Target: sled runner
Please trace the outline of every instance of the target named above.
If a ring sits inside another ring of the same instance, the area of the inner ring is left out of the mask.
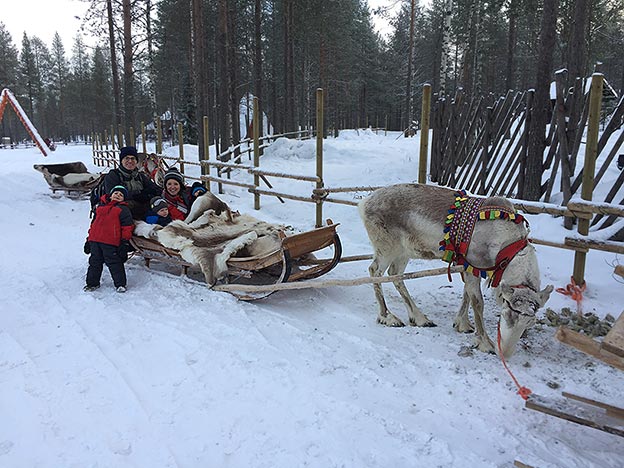
[[[229,284],[246,284],[259,285],[284,283],[316,278],[332,270],[338,263],[341,257],[342,249],[339,237],[336,231],[337,225],[329,220],[326,226],[302,233],[291,235],[280,234],[280,247],[262,255],[250,256],[239,256],[235,254],[227,259],[227,272],[221,282]],[[182,258],[179,251],[164,246],[155,240],[133,235],[130,243],[135,249],[135,254],[143,257],[148,268],[152,260],[182,267],[184,276],[188,274],[188,268],[196,265]],[[272,292],[246,293],[231,292],[241,300],[254,300],[269,296]],[[333,257],[317,260],[313,254],[328,247],[333,247]]]
[[[35,164],[33,168],[42,173],[53,194],[58,191],[63,192],[69,197],[76,198],[82,197],[90,192],[92,188],[98,185],[104,174],[95,174],[89,173],[83,162],[71,162],[70,163],[48,164]]]

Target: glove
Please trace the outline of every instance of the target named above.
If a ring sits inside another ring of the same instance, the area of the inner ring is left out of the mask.
[[[89,240],[87,239],[85,242],[84,247],[83,245],[83,250],[86,255],[90,255],[91,251],[91,248]]]
[[[128,240],[123,240],[118,248],[118,254],[124,264],[128,259],[128,253],[131,249],[132,248]]]

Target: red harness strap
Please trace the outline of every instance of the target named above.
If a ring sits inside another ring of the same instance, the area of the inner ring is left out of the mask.
[[[494,272],[491,281],[491,286],[495,288],[500,284],[504,271],[515,255],[528,245],[528,239],[520,239],[507,246],[500,251],[496,257],[495,264],[493,268]]]

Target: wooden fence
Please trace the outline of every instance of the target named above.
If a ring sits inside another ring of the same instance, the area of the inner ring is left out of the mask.
[[[244,141],[229,148],[214,159],[208,158],[199,162],[184,160],[183,145],[180,145],[179,156],[175,157],[158,154],[157,157],[168,165],[193,165],[202,167],[202,176],[185,178],[206,181],[209,188],[211,183],[244,187],[254,196],[254,207],[260,210],[260,196],[272,196],[282,200],[291,200],[316,204],[316,227],[322,226],[323,203],[330,203],[357,206],[357,201],[335,197],[336,194],[371,192],[381,187],[373,186],[337,187],[325,187],[323,180],[323,133],[307,131],[261,137],[255,132],[253,139]],[[594,249],[624,254],[623,243],[593,239],[587,236],[585,225],[598,218],[615,219],[624,216],[624,207],[606,202],[597,204],[586,201],[573,201],[564,206],[543,202],[529,202],[510,198],[517,210],[531,214],[546,213],[579,221],[579,236],[567,236],[557,241],[533,239],[536,244],[576,251],[581,260],[575,261],[575,279],[579,285],[584,282],[584,257],[590,249]],[[288,136],[302,138],[310,138],[316,135],[316,175],[296,175],[263,170],[259,166],[260,150],[279,137]],[[491,154],[499,163],[494,167],[500,167],[504,142],[515,141],[512,135],[521,134],[520,125],[512,125],[510,116],[516,114],[521,118],[524,111],[519,104],[529,94],[523,93],[506,102],[500,101],[488,116],[495,122],[507,122],[495,127]],[[310,196],[293,195],[273,190],[268,177],[293,179],[316,184]],[[94,142],[93,151],[94,162],[99,166],[117,166],[119,150],[100,146]],[[457,120],[458,128],[463,128],[462,133],[470,132],[474,137],[471,145],[484,147],[484,134],[465,121]],[[243,182],[230,177],[244,172],[254,175],[254,183]],[[457,161],[469,161],[473,152],[460,149]],[[483,180],[474,177],[474,171],[459,171],[460,177],[470,180],[470,175],[483,186]],[[317,124],[321,129],[323,120],[322,105],[323,100],[318,98],[321,108],[317,113]],[[468,114],[478,119],[478,111],[482,104],[476,104]],[[253,164],[242,164],[243,154],[248,154],[250,161],[253,153]],[[370,255],[359,255],[352,259],[359,260],[370,258]],[[456,145],[453,141],[446,139],[445,145]],[[267,185],[268,189],[259,188],[261,181]],[[211,168],[216,169],[217,176],[211,174]],[[508,139],[504,137],[506,131],[509,135]],[[596,134],[596,148],[599,142]],[[520,150],[512,149],[512,154]],[[205,154],[210,155],[206,147]],[[589,172],[593,173],[593,166]],[[582,267],[576,266],[580,262]]]
[[[453,99],[439,99],[432,105],[431,124],[433,130],[430,165],[430,180],[441,185],[465,189],[472,193],[483,195],[503,195],[515,199],[522,190],[522,169],[528,150],[528,129],[534,110],[532,104],[535,93],[531,90],[524,92],[508,92],[506,96],[496,99],[490,96],[474,98],[467,102],[460,90]],[[583,179],[583,168],[577,168],[576,162],[579,152],[584,144],[589,114],[589,93],[579,92],[585,88],[580,79],[570,91],[564,91],[565,70],[555,73],[556,96],[543,159],[544,171],[550,174],[542,186],[542,201],[549,202],[552,197],[555,183],[559,179],[564,205],[578,193]],[[624,130],[622,123],[624,116],[624,98],[621,98],[608,117],[598,141],[596,159],[601,161],[593,182],[594,189],[600,182],[624,143]],[[616,180],[608,183],[612,184],[602,202],[624,204],[624,198],[618,201],[616,197],[624,183],[624,170]],[[599,224],[599,228],[611,226],[616,217],[599,215],[592,220],[592,225]]]

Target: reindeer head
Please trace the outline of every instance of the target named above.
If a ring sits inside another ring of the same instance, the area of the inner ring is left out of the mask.
[[[496,345],[497,354],[501,352],[505,358],[511,357],[515,350],[515,346],[526,329],[534,325],[536,312],[540,308],[546,303],[553,289],[552,284],[540,291],[526,286],[510,286],[503,282],[499,288],[498,299],[502,306],[501,315],[499,321],[499,327],[501,338],[500,351]]]

